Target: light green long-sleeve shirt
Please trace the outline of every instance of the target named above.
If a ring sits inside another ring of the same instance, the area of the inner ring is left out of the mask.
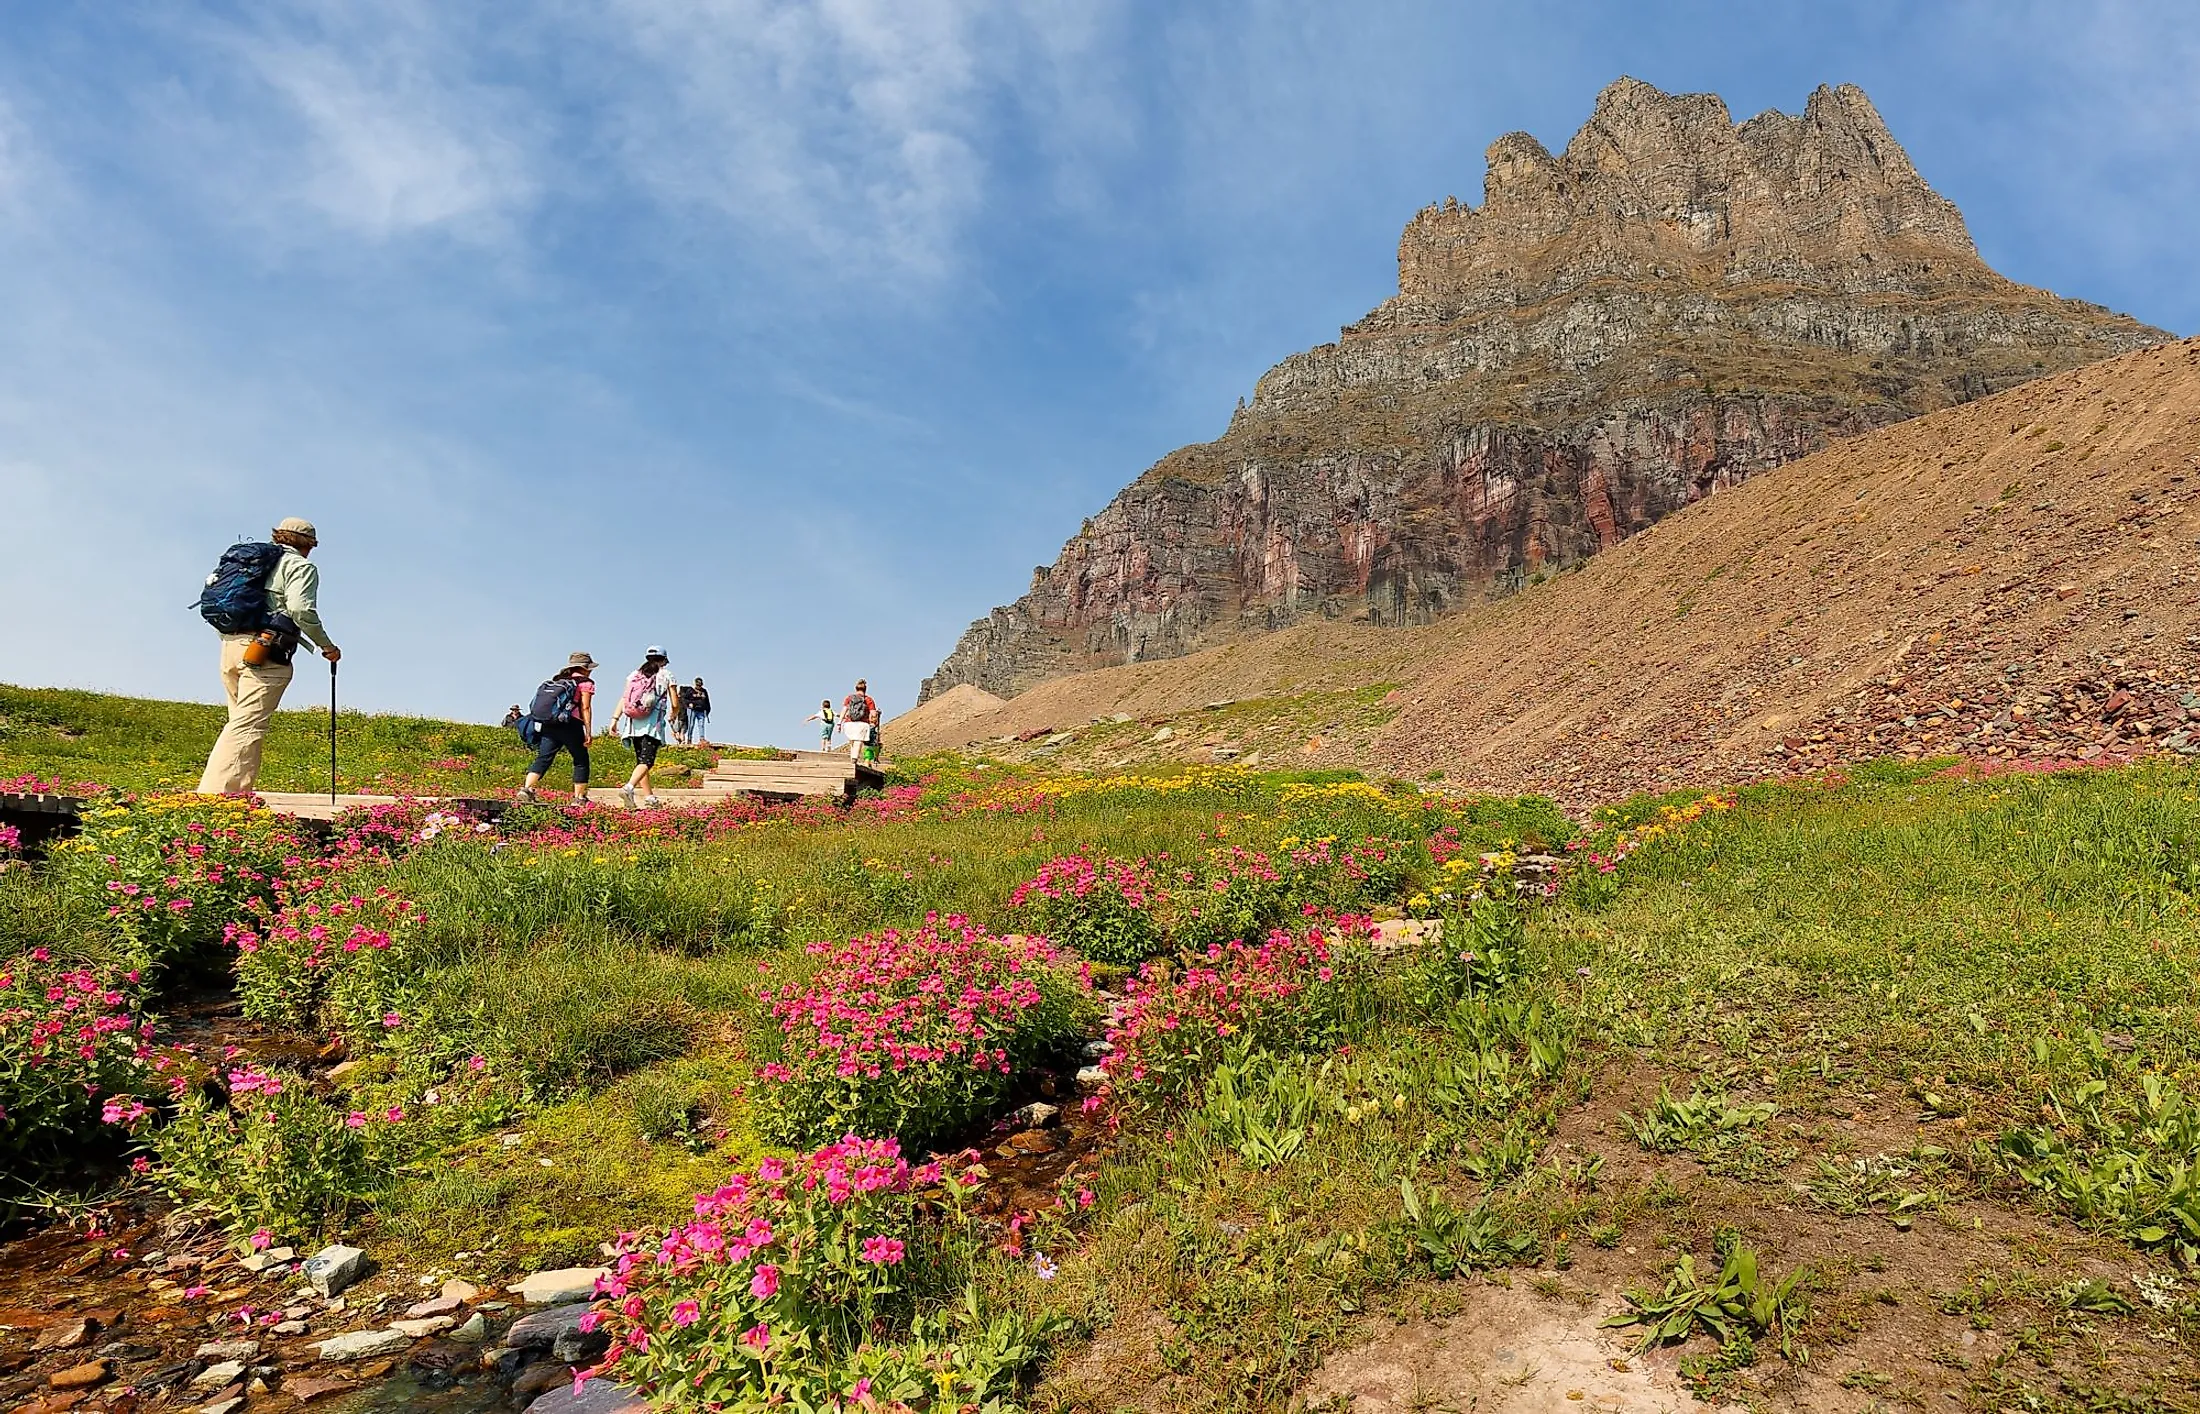
[[[317,648],[326,649],[332,646],[318,613],[317,600],[319,577],[318,567],[289,547],[285,547],[283,554],[267,583],[268,606],[271,611],[285,614],[296,624],[302,635]]]

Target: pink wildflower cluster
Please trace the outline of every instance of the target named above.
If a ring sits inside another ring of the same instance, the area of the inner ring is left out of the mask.
[[[1102,1063],[1112,1096],[1138,1103],[1156,1103],[1187,1095],[1231,1048],[1245,1046],[1281,1051],[1330,1049],[1337,1041],[1354,994],[1369,967],[1367,951],[1339,933],[1315,927],[1296,933],[1277,928],[1257,945],[1235,940],[1209,946],[1200,961],[1175,972],[1149,964],[1130,985],[1128,1001],[1111,1024],[1108,1037],[1114,1048]]]
[[[1001,938],[987,934],[959,916],[930,916],[918,930],[885,930],[842,943],[810,945],[823,964],[805,984],[765,989],[761,995],[782,1036],[783,1056],[762,1068],[759,1107],[768,1132],[791,1143],[831,1131],[900,1136],[912,1142],[943,1136],[983,1116],[1003,1096],[1017,1071],[1060,1051],[1074,1038],[1088,985],[1058,966],[1058,954],[1044,938]]]
[[[0,855],[11,854],[19,851],[21,847],[21,835],[18,827],[10,825],[0,825]]]
[[[599,1304],[582,1322],[611,1336],[609,1350],[581,1379],[612,1376],[649,1391],[668,1407],[710,1409],[728,1406],[831,1409],[864,1404],[881,1346],[909,1323],[917,1294],[907,1273],[920,1213],[957,1204],[963,1190],[936,1162],[912,1167],[896,1141],[848,1137],[792,1160],[768,1159],[693,1201],[693,1220],[658,1235],[619,1234],[613,1272],[598,1281]]]
[[[128,990],[137,984],[138,974],[107,975],[89,968],[57,966],[41,947],[0,964],[0,1152],[11,1175],[32,1179],[58,1163],[96,1117],[108,1123],[125,1123],[143,1110],[133,1096],[148,1083],[150,1050],[145,1041],[152,1024],[135,1019]]]
[[[1052,859],[1012,892],[1008,907],[1031,918],[1034,930],[1097,961],[1134,965],[1161,950],[1163,935],[1160,913],[1167,903],[1152,862],[1067,855]]]
[[[336,975],[360,957],[384,953],[425,918],[420,905],[381,885],[364,892],[350,891],[343,867],[302,870],[279,882],[274,902],[255,901],[245,919],[227,924],[223,935],[237,950],[236,970],[240,994],[248,1016],[295,1025],[306,1024]]]
[[[1281,869],[1285,876],[1287,898],[1304,912],[1307,908],[1346,909],[1393,901],[1408,885],[1419,850],[1407,842],[1378,835],[1348,840],[1326,836],[1310,840],[1285,840]]]
[[[1095,861],[1079,855],[1057,857],[1042,866],[1033,879],[1018,885],[1010,897],[1010,908],[1020,907],[1034,897],[1056,902],[1084,900],[1097,888],[1108,888],[1119,894],[1127,907],[1146,909],[1159,893],[1147,861],[1127,862],[1106,858]]]
[[[146,967],[165,965],[220,942],[225,924],[271,893],[280,874],[301,867],[309,848],[290,823],[236,801],[210,802],[191,796],[150,796],[91,811],[80,836],[62,857],[63,868],[107,897],[108,911]]]

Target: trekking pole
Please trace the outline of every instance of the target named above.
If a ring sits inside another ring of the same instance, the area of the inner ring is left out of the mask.
[[[337,663],[333,660],[329,662],[331,681],[329,743],[330,749],[330,803],[335,805],[337,795]]]

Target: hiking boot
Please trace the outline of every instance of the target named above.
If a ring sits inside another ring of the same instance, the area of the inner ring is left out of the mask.
[[[637,808],[635,789],[629,784],[619,788],[619,792],[623,800],[626,809],[631,811]]]
[[[533,788],[524,786],[515,791],[515,803],[530,804],[537,802],[537,793]]]

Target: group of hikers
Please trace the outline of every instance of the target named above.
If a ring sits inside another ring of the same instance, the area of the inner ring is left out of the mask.
[[[277,524],[268,542],[243,542],[226,551],[201,593],[200,613],[222,635],[221,674],[230,713],[199,781],[201,794],[249,793],[256,784],[268,727],[294,674],[292,659],[300,641],[310,642],[331,664],[332,677],[341,654],[322,624],[317,607],[319,572],[308,560],[319,541],[313,524],[291,517]],[[661,806],[651,777],[660,751],[666,744],[706,746],[711,699],[700,676],[686,687],[672,679],[666,650],[652,644],[624,684],[604,733],[625,741],[636,762],[620,793],[627,808]],[[591,772],[590,741],[595,737],[596,661],[587,652],[574,652],[565,666],[540,685],[526,709],[514,703],[504,720],[535,753],[516,798],[530,802],[561,751],[571,759],[574,799],[586,801]],[[879,760],[880,710],[860,678],[836,712],[828,697],[807,721],[822,722],[823,750],[833,750],[836,730],[855,760]]]
[[[672,710],[670,720],[671,737],[665,742],[669,745],[708,747],[707,721],[711,708],[711,701],[703,679],[698,676],[691,685],[676,686],[670,701]],[[530,709],[513,703],[500,724],[504,729],[519,729],[530,717]]]

